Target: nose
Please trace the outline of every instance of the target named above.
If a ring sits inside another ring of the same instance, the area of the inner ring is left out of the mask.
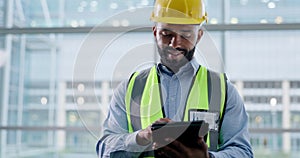
[[[181,47],[182,43],[182,37],[180,35],[176,34],[177,35],[174,35],[171,39],[169,43],[169,46],[175,48]]]

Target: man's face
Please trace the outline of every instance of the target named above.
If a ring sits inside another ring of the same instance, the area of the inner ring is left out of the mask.
[[[179,69],[181,67],[191,60],[194,54],[196,44],[198,43],[201,37],[203,32],[199,28],[199,26],[195,25],[168,24],[162,23],[158,23],[153,27],[153,31],[155,38],[159,54],[161,58],[161,62],[170,69],[174,72],[177,72]]]

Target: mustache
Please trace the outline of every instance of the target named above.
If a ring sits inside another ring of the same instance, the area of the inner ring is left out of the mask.
[[[175,50],[182,52],[184,53],[182,54],[187,54],[189,51],[187,49],[179,48],[175,48],[175,49],[171,47],[167,47],[166,50],[169,51],[177,51]]]

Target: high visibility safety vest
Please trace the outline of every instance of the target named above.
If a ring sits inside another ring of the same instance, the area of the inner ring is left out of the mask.
[[[160,118],[165,117],[164,114],[162,102],[162,98],[160,88],[160,82],[156,65],[151,68],[143,71],[141,73],[137,72],[133,73],[128,83],[127,87],[127,91],[125,97],[125,101],[128,124],[128,132],[130,133],[142,129],[144,129]],[[199,110],[217,114],[220,118],[216,119],[216,124],[218,125],[217,130],[210,130],[207,139],[206,144],[207,142],[210,151],[216,151],[218,147],[219,133],[222,122],[225,109],[226,99],[226,89],[227,87],[225,74],[213,72],[208,70],[204,67],[200,66],[195,76],[194,76],[186,102],[185,109],[182,121],[189,121],[189,110]]]

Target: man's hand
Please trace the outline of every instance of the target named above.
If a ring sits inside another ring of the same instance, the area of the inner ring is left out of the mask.
[[[152,141],[152,135],[151,126],[148,126],[147,128],[140,131],[138,133],[136,137],[136,140],[137,144],[144,146],[150,144]]]
[[[144,146],[150,144],[152,141],[152,134],[151,125],[147,127],[147,128],[140,131],[138,133],[136,137],[136,140],[137,144]],[[168,118],[162,118],[158,120],[153,123],[165,123],[170,122],[172,121]]]
[[[180,142],[171,138],[164,139],[166,140],[164,141],[171,143],[168,145],[158,149],[157,152],[158,155],[161,156],[169,158],[209,158],[208,148],[203,138],[204,137],[199,137],[199,139],[197,141],[199,148],[191,148],[186,146]],[[154,143],[154,147],[155,149],[157,145],[160,146],[156,143]]]

